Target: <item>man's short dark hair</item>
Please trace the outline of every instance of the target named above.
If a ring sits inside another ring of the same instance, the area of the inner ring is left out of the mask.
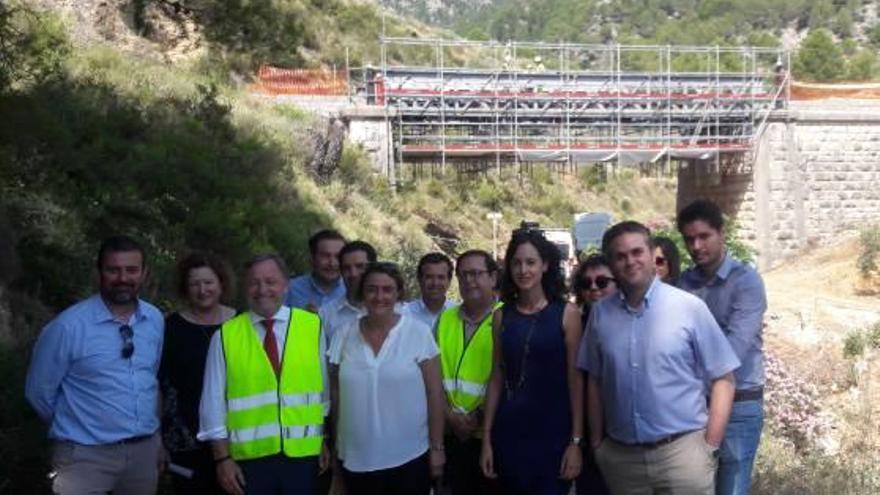
[[[343,257],[347,254],[360,251],[365,253],[369,263],[375,263],[377,260],[377,253],[374,247],[368,243],[360,240],[357,240],[346,243],[340,251],[338,256],[338,260],[341,264]]]
[[[245,277],[253,266],[264,261],[270,261],[274,262],[281,272],[284,279],[289,278],[289,271],[286,262],[279,255],[272,253],[266,253],[262,254],[258,254],[247,261],[244,266]]]
[[[612,260],[612,254],[610,251],[610,247],[614,240],[624,234],[633,233],[643,235],[646,239],[649,249],[653,249],[653,243],[650,229],[638,222],[634,221],[622,221],[609,228],[604,234],[602,240],[602,252],[608,260]]]
[[[680,231],[687,225],[695,221],[702,220],[715,230],[720,231],[723,229],[724,221],[722,210],[715,202],[707,199],[697,199],[686,206],[677,214],[677,228]]]
[[[329,240],[338,240],[344,243],[346,242],[345,238],[337,231],[332,229],[325,229],[319,231],[310,237],[308,243],[310,252],[313,257],[316,254],[318,246],[322,241]]]
[[[100,271],[102,268],[102,264],[106,256],[111,253],[126,252],[130,252],[135,251],[140,253],[142,258],[142,267],[146,266],[146,256],[144,248],[139,242],[128,236],[122,235],[116,235],[104,239],[100,245],[96,262],[96,266]]]
[[[426,254],[420,258],[417,267],[417,278],[421,278],[423,267],[428,264],[434,264],[445,263],[447,266],[447,275],[451,280],[453,273],[453,264],[451,259],[443,253],[439,252],[432,252]]]
[[[473,249],[464,252],[457,257],[455,264],[456,271],[460,267],[463,260],[471,256],[475,256],[483,258],[485,266],[489,273],[496,273],[499,268],[497,263],[490,253],[483,250]]]

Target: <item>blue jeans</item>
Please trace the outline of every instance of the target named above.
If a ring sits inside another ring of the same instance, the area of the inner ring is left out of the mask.
[[[724,439],[720,448],[719,464],[716,481],[716,495],[746,495],[750,492],[752,470],[760,439],[764,420],[763,399],[746,401],[734,402],[729,422]]]

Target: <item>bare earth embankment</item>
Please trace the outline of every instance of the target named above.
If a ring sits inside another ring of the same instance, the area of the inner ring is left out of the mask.
[[[859,293],[862,284],[856,265],[860,245],[856,239],[847,239],[838,245],[814,250],[763,275],[766,284],[769,306],[766,320],[765,345],[768,355],[777,358],[788,378],[777,380],[774,391],[768,378],[768,393],[777,395],[767,403],[775,403],[776,419],[769,419],[756,468],[756,494],[861,494],[880,493],[880,434],[880,360],[869,344],[861,357],[848,356],[843,352],[849,335],[867,329],[880,320],[880,296]],[[790,423],[805,431],[813,428],[813,442],[798,446],[778,430],[779,416],[794,415]]]

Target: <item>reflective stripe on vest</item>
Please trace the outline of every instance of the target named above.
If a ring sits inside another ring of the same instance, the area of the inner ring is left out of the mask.
[[[225,323],[220,330],[227,370],[227,427],[229,431],[230,453],[237,461],[268,456],[282,452],[289,457],[305,457],[319,454],[323,440],[323,423],[326,407],[321,397],[324,386],[322,377],[319,347],[320,339],[320,323],[317,315],[295,308],[291,311],[283,353],[280,380],[276,376],[270,364],[249,314],[243,314]]]
[[[477,383],[463,380],[459,378],[458,380],[454,379],[444,379],[443,382],[444,386],[447,391],[451,391],[455,390],[473,396],[484,396],[487,387],[487,383]]]
[[[479,324],[468,342],[464,342],[464,323],[459,313],[460,306],[453,307],[443,312],[438,320],[437,329],[438,341],[441,354],[441,369],[448,402],[459,412],[471,412],[482,405],[492,368],[493,337],[492,324],[492,315],[502,304],[497,302],[492,310]]]

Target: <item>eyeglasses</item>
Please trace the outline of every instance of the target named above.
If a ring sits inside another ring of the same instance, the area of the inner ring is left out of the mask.
[[[595,278],[595,280],[589,277],[585,277],[581,279],[580,288],[582,290],[591,290],[595,282],[596,289],[601,290],[606,288],[612,283],[616,280],[613,278],[603,276],[599,276]]]
[[[489,270],[471,270],[467,271],[458,272],[457,275],[458,278],[463,280],[474,279],[478,278],[484,274],[489,273]]]
[[[664,265],[666,264],[666,260],[665,257],[661,256],[657,256],[655,259],[655,264],[658,265]]]
[[[123,359],[127,359],[131,358],[135,350],[133,339],[133,330],[130,325],[125,324],[119,327],[119,332],[122,338],[123,342],[121,353]]]

